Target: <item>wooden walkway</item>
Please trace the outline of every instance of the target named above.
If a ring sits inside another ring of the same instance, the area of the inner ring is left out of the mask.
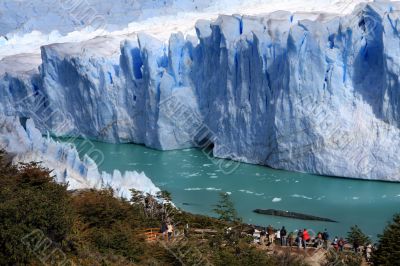
[[[162,233],[160,233],[160,228],[147,228],[140,231],[138,232],[146,237],[145,238],[146,242],[147,242],[151,243],[156,241],[162,237]]]
[[[160,231],[160,228],[145,228],[147,229],[143,229],[138,232],[140,235],[144,235],[146,242],[153,243],[151,242],[155,242],[158,240],[165,240],[167,239],[163,239],[163,235]],[[216,230],[206,229],[191,229],[190,231],[192,234],[205,236],[206,235],[213,235],[217,234],[217,231]]]

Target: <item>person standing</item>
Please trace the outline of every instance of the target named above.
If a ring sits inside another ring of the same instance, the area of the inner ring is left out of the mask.
[[[266,235],[267,234],[265,230],[265,229],[264,227],[260,233],[260,243],[263,247],[265,245]]]
[[[373,248],[371,244],[369,243],[366,248],[365,254],[367,262],[369,263],[371,262],[371,258],[372,250]]]
[[[298,248],[300,249],[302,247],[303,239],[303,231],[301,230],[299,230],[297,236],[297,240]]]
[[[328,249],[329,243],[329,234],[327,230],[328,229],[325,229],[322,235],[322,238],[324,242],[324,248],[327,249]]]
[[[308,229],[304,229],[303,232],[303,241],[304,249],[308,248],[307,247],[307,244],[310,239],[310,236],[308,231],[306,230]]]
[[[337,236],[334,238],[334,239],[332,244],[336,251],[336,253],[339,249],[339,240]]]
[[[167,240],[168,226],[166,222],[164,220],[161,225],[161,229],[160,230],[162,234],[163,238],[163,240]]]
[[[285,227],[284,225],[280,231],[281,241],[281,246],[287,246],[287,232],[285,228]]]
[[[275,231],[274,229],[270,224],[267,229],[268,235],[268,240],[270,245],[274,244],[275,238]]]
[[[320,231],[317,236],[316,243],[316,248],[321,248],[323,244],[322,234]]]
[[[174,232],[174,228],[172,224],[173,223],[168,223],[167,228],[168,236],[168,240],[169,242],[172,238]]]
[[[281,243],[281,239],[280,230],[276,230],[276,232],[274,229],[275,233],[275,239],[280,245]]]
[[[187,222],[184,228],[184,235],[187,239],[189,236],[189,225]]]
[[[340,250],[342,252],[344,248],[345,242],[343,238],[341,237],[338,243],[339,248],[339,252]]]

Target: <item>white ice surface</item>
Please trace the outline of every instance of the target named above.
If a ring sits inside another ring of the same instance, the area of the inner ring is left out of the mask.
[[[78,2],[76,1],[56,1],[42,0],[28,1],[24,0],[20,1],[11,0],[0,3],[0,14],[6,14],[0,17],[0,26],[5,32],[0,33],[0,59],[7,56],[23,53],[40,53],[40,47],[47,44],[67,42],[80,42],[94,38],[100,35],[123,35],[135,33],[142,31],[154,35],[159,39],[167,41],[171,33],[180,31],[186,34],[195,35],[194,26],[197,20],[202,19],[213,20],[217,18],[219,14],[234,14],[257,15],[282,10],[293,12],[299,11],[316,12],[323,12],[343,14],[350,13],[356,5],[367,0],[261,0],[218,0],[210,1],[206,4],[201,0],[156,1],[152,6],[146,5],[146,1],[100,1],[96,2],[92,0],[79,2],[87,3],[87,8],[93,8],[98,16],[104,17],[105,26],[95,31],[91,25],[77,26],[75,20],[80,17],[72,11],[69,13],[64,10],[61,2]],[[160,2],[158,8],[156,2]]]
[[[74,146],[70,144],[65,144],[57,142],[50,138],[43,138],[40,132],[35,127],[34,122],[30,119],[26,121],[26,129],[23,128],[18,118],[0,116],[0,148],[15,156],[14,163],[23,162],[40,162],[45,167],[52,170],[57,182],[62,183],[68,183],[68,188],[72,190],[94,188],[98,189],[112,187],[117,195],[121,197],[130,198],[130,189],[134,189],[155,195],[159,190],[144,173],[132,172],[126,172],[122,174],[119,170],[114,170],[112,174],[104,172],[100,172],[97,165],[92,159],[85,155],[82,161],[79,157],[78,152]]]

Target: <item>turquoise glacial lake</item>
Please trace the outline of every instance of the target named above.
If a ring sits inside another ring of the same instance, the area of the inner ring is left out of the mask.
[[[230,192],[233,200],[240,216],[244,222],[265,226],[272,225],[277,228],[284,225],[291,230],[302,228],[307,228],[317,231],[327,228],[331,236],[345,236],[351,225],[357,225],[366,233],[374,239],[382,232],[385,226],[396,212],[400,212],[400,183],[390,183],[319,176],[276,170],[261,166],[242,164],[232,173],[228,175],[224,174],[218,166],[200,150],[196,149],[163,152],[132,144],[123,144],[119,145],[94,142],[95,148],[103,152],[104,160],[99,166],[99,170],[111,172],[113,169],[143,171],[159,187],[172,193],[174,203],[181,209],[194,213],[214,216],[212,209],[218,200],[220,192]],[[253,213],[253,209],[276,209],[304,213],[332,219],[339,223],[308,221],[266,216]],[[82,140],[75,140],[75,144],[79,146]],[[86,149],[81,149],[82,156]]]

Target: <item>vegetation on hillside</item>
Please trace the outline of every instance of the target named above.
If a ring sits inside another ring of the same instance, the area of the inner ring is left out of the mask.
[[[358,266],[362,265],[363,257],[360,253],[356,253],[352,251],[345,251],[341,252],[337,251],[334,249],[330,249],[326,255],[326,262],[322,265],[327,266]]]
[[[366,235],[364,234],[360,228],[356,225],[351,227],[346,238],[347,242],[351,244],[353,247],[366,246],[371,243],[371,239]]]
[[[219,219],[228,222],[240,222],[240,218],[239,218],[233,203],[228,193],[220,193],[220,198],[219,202],[215,206],[214,212],[219,216]]]
[[[375,265],[399,265],[400,261],[400,214],[398,214],[393,217],[393,221],[387,226],[382,235],[379,236],[379,240],[378,247],[376,251],[373,255],[373,261]]]
[[[219,215],[219,219],[187,213],[173,207],[171,195],[164,191],[155,197],[145,195],[133,189],[131,200],[117,199],[111,189],[99,190],[68,191],[66,185],[58,184],[54,182],[51,172],[36,163],[24,164],[14,166],[4,160],[5,154],[0,151],[0,265],[39,265],[60,263],[64,265],[250,265],[306,265],[303,255],[277,249],[268,252],[253,243],[253,238],[247,234],[249,227],[240,222],[232,202],[228,194],[221,194],[221,199],[215,207],[215,212]],[[400,216],[396,216],[393,223],[387,228],[381,238],[378,250],[374,258],[377,265],[392,265],[399,260]],[[149,228],[160,228],[161,222],[169,219],[174,223],[176,236],[169,242],[161,237],[159,241],[147,242],[144,231]],[[361,257],[350,254],[332,254],[327,256],[328,261],[340,261],[344,265],[359,265]],[[367,241],[355,226],[349,234],[348,240],[361,239],[359,243]]]
[[[38,265],[56,263],[76,265],[173,265],[192,264],[237,265],[276,265],[276,259],[250,245],[251,240],[244,237],[239,233],[243,228],[235,228],[228,235],[224,229],[232,226],[229,222],[183,212],[173,207],[169,202],[171,195],[165,191],[154,197],[132,190],[132,197],[130,201],[114,197],[113,191],[109,189],[103,190],[67,191],[67,186],[55,183],[50,172],[36,163],[14,166],[4,161],[4,153],[0,153],[0,265]],[[167,216],[174,221],[178,236],[172,242],[160,241],[152,243],[146,242],[143,232],[146,228],[159,228],[161,223]],[[215,233],[198,236],[183,234],[186,223],[192,228],[211,230]],[[165,201],[162,205],[161,198]]]

